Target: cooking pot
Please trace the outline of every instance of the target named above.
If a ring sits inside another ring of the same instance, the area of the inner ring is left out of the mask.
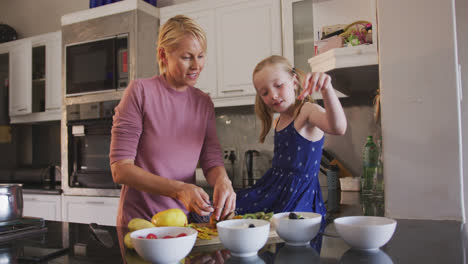
[[[17,219],[22,217],[23,209],[23,203],[22,184],[0,184],[0,222],[9,221]]]

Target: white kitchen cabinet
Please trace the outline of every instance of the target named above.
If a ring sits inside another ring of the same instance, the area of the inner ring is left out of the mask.
[[[23,200],[24,204],[23,209],[23,216],[40,217],[46,220],[61,221],[62,217],[61,208],[62,208],[61,195],[56,194],[54,195],[32,194],[23,194]]]
[[[8,43],[9,63],[9,114],[11,119],[11,123],[21,123],[45,121],[57,120],[61,120],[61,107],[62,103],[61,88],[61,32],[59,31],[19,40]]]
[[[119,200],[119,197],[106,197],[84,196],[65,196],[63,198],[63,202],[62,217],[63,221],[88,224],[91,223],[97,223],[103,225],[115,226],[116,224]]]
[[[25,39],[15,41],[14,46],[11,46],[9,60],[9,69],[10,67],[9,76],[10,76],[9,83],[9,115],[11,116],[22,115],[31,113],[31,104],[32,68],[32,49],[30,40]]]
[[[206,32],[208,40],[207,63],[196,86],[210,94],[216,107],[255,104],[255,91],[252,81],[252,73],[255,66],[261,59],[274,54],[282,54],[281,45],[281,16],[279,0],[264,0],[248,1],[244,0],[228,1],[203,0],[160,8],[161,26],[171,17],[178,14],[184,14],[195,19]]]

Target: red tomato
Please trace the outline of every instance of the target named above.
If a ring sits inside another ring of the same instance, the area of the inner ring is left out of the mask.
[[[163,237],[164,239],[169,238],[174,238],[174,236],[170,236],[168,235]]]
[[[188,235],[185,233],[181,233],[175,237],[183,237]]]
[[[154,234],[150,233],[145,237],[148,239],[157,239],[157,236]]]

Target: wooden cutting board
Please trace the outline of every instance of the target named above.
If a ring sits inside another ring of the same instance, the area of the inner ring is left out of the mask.
[[[211,238],[210,240],[197,238],[197,240],[194,246],[194,247],[211,246],[216,245],[220,245],[222,244],[219,238],[219,236],[211,236]],[[275,230],[270,226],[270,228],[271,228],[269,233],[268,240],[277,239],[279,239],[279,237]],[[209,226],[209,224],[196,224],[201,227],[205,226]]]

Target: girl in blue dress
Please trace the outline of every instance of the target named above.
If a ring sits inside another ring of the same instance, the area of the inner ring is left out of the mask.
[[[330,76],[324,73],[310,73],[305,76],[293,68],[285,57],[273,55],[259,62],[253,72],[253,82],[257,93],[255,107],[256,113],[262,122],[262,129],[259,141],[263,143],[272,126],[274,127],[274,154],[272,162],[272,166],[256,184],[237,193],[236,210],[238,214],[254,213],[259,211],[276,213],[283,212],[315,212],[322,215],[321,232],[324,228],[326,210],[322,196],[318,176],[324,140],[324,134],[344,135],[347,124],[345,114],[332,86]],[[324,108],[313,102],[311,95],[314,91],[322,93]],[[321,243],[321,235],[310,243],[320,253]],[[279,113],[279,117],[273,120],[273,112]]]

